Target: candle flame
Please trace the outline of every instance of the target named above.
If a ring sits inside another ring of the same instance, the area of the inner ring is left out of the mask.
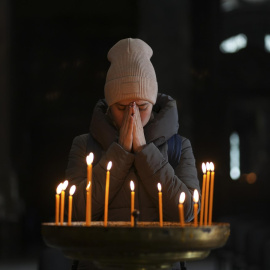
[[[213,173],[214,169],[214,165],[213,162],[210,162],[210,169]]]
[[[179,203],[182,204],[184,203],[185,199],[185,192],[181,192],[179,199]]]
[[[210,163],[208,162],[207,161],[206,166],[207,171],[211,170],[210,169]]]
[[[94,157],[93,153],[91,152],[86,158],[87,165],[88,165],[92,164]]]
[[[195,189],[193,195],[193,200],[196,204],[197,202],[198,204],[199,196],[197,189]]]
[[[64,184],[60,183],[57,187],[56,192],[58,194],[60,194],[62,190],[62,185]]]
[[[131,191],[134,191],[135,185],[134,187],[134,183],[131,179],[130,184]]]
[[[161,184],[159,182],[157,185],[159,192],[161,192]]]
[[[74,185],[72,185],[69,191],[70,196],[72,196],[74,193],[76,189],[76,186]]]
[[[66,190],[67,187],[69,182],[67,181],[69,180],[65,180],[62,185],[62,189],[63,191]]]
[[[91,183],[92,182],[89,182],[86,188],[87,192],[89,190]]]
[[[107,167],[108,172],[110,170],[112,166],[112,162],[110,161],[109,160]]]
[[[205,163],[202,163],[202,169],[204,175],[206,172],[206,167]]]

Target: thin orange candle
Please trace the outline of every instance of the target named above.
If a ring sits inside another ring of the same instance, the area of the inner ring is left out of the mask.
[[[64,221],[64,213],[65,197],[65,191],[68,185],[68,180],[65,180],[62,185],[61,198],[61,204],[60,219],[60,224],[63,225]]]
[[[197,218],[198,206],[199,194],[197,190],[198,189],[195,189],[193,194],[194,208],[194,225],[195,227],[198,226],[198,216]]]
[[[209,189],[210,173],[210,164],[208,161],[206,164],[207,175],[206,173],[206,182],[205,193],[205,197],[204,214],[204,225],[207,225],[208,217],[208,210],[209,194]]]
[[[205,196],[206,180],[206,167],[205,163],[202,163],[203,178],[202,187],[202,192],[201,203],[200,220],[200,226],[204,225],[203,224],[204,207],[205,201]]]
[[[159,213],[160,227],[163,227],[163,211],[162,200],[162,196],[161,185],[159,182],[157,185],[159,191],[158,196],[159,194]]]
[[[104,216],[104,226],[107,227],[108,217],[108,208],[109,196],[109,192],[110,176],[110,170],[112,166],[112,162],[110,161],[109,160],[107,167],[106,180],[105,195],[105,199]]]
[[[180,224],[183,228],[184,225],[184,213],[183,204],[185,200],[185,193],[183,192],[181,192],[179,199],[179,210]]]
[[[92,152],[86,157],[87,169],[87,178],[86,199],[86,226],[90,226],[91,225],[92,211],[92,164],[94,157],[93,153]]]
[[[208,220],[209,225],[212,225],[212,217],[213,205],[213,201],[214,185],[214,176],[215,174],[214,169],[214,165],[211,161],[210,166],[211,173],[210,188],[210,193],[209,210],[209,222]]]
[[[91,213],[90,198],[91,200],[90,194],[90,190],[91,182],[89,182],[86,188],[86,226],[90,226],[91,224]]]
[[[60,183],[57,188],[56,190],[55,201],[55,224],[58,225],[59,225],[59,214],[60,198],[60,194],[62,190],[62,183]]]
[[[76,189],[76,186],[74,185],[72,185],[69,191],[69,199],[68,214],[68,226],[70,226],[72,221],[72,205],[73,197],[72,197]]]
[[[132,214],[134,210],[135,200],[135,190],[134,192],[135,187],[134,183],[131,179],[130,183],[131,195],[131,226],[134,227],[134,218],[133,214]]]
[[[88,182],[92,182],[92,164],[94,157],[93,153],[92,152],[86,157],[87,169],[87,185],[90,183]]]

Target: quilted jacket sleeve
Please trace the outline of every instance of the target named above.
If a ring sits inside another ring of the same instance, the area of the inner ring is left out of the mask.
[[[197,174],[197,170],[195,164],[195,160],[190,141],[187,139],[182,137],[182,150],[180,162],[174,170],[165,157],[161,153],[157,147],[152,142],[148,145],[139,153],[135,155],[135,166],[143,185],[154,202],[158,206],[158,200],[157,183],[160,182],[162,186],[164,219],[171,221],[178,221],[179,217],[178,206],[180,193],[183,191],[186,195],[184,206],[185,214],[185,220],[190,222],[193,218],[193,192],[196,188],[199,192],[200,190]]]

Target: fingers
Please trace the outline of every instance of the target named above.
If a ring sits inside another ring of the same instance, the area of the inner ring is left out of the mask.
[[[135,102],[131,102],[129,106],[131,109],[131,116],[134,116],[135,112],[135,108],[137,107]]]
[[[127,137],[131,139],[132,142],[133,131],[134,121],[134,117],[133,115],[129,115],[127,129]]]
[[[132,148],[133,136],[133,128],[134,122],[133,109],[131,106],[127,106],[125,110],[125,112],[122,125],[120,129],[119,139],[119,143],[125,150],[130,152]]]
[[[133,134],[133,150],[135,153],[141,151],[142,147],[146,144],[143,127],[142,125],[140,113],[137,105],[134,108],[134,115]]]
[[[133,131],[134,117],[134,110],[133,106],[128,106],[127,109],[126,120],[125,127],[127,131],[127,133],[128,135],[131,131],[131,135]]]
[[[125,150],[130,152],[133,149],[134,152],[139,152],[146,143],[140,113],[139,109],[135,102],[131,102],[126,108],[125,111],[122,124],[120,130],[119,139],[119,143]]]
[[[140,117],[138,109],[138,108],[135,104],[134,109],[134,117],[133,115],[134,119],[134,123],[133,132],[134,136],[136,136],[135,134],[139,133],[138,132],[139,127],[140,123],[140,119],[139,119]]]
[[[128,111],[130,111],[129,107],[126,107],[124,114],[123,122],[121,127],[125,127],[127,123],[129,114],[130,112]]]
[[[138,106],[137,107],[135,103],[134,112],[134,117],[135,115],[134,120],[134,124],[137,128],[141,127],[142,129],[142,125],[141,118]]]

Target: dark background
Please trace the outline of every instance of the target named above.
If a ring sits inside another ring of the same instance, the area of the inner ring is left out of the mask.
[[[77,135],[88,132],[93,107],[98,99],[103,97],[103,87],[109,63],[106,57],[109,49],[120,39],[129,37],[142,39],[152,47],[154,53],[152,59],[158,79],[159,91],[170,95],[178,101],[180,125],[179,133],[191,140],[198,170],[198,178],[202,179],[201,162],[213,161],[216,168],[213,220],[220,220],[224,217],[242,215],[269,218],[269,137],[270,106],[269,99],[270,78],[269,73],[270,53],[264,49],[264,36],[270,33],[270,1],[228,1],[149,0],[83,1],[61,0],[55,1],[3,0],[0,7],[0,60],[1,64],[0,99],[1,112],[0,117],[0,220],[1,224],[0,251],[3,257],[16,254],[23,254],[35,247],[43,244],[40,232],[40,223],[52,220],[54,216],[54,198],[56,186],[65,179],[65,170],[72,139]],[[241,163],[241,178],[235,181],[229,178],[229,136],[234,131],[238,132],[240,139]],[[233,54],[222,53],[219,48],[221,41],[243,32],[248,38],[247,47]],[[252,172],[256,174],[256,182],[252,184],[247,183],[247,176]]]

